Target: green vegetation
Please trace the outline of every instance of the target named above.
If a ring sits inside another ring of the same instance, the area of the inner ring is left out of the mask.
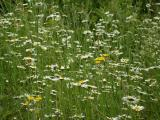
[[[131,0],[113,0],[109,2],[102,0],[98,1],[82,0],[72,1],[74,0],[58,0],[53,2],[50,0],[42,1],[29,0],[24,3],[17,1],[13,3],[6,2],[5,7],[8,10],[4,11],[4,6],[1,6],[0,25],[0,120],[160,120],[160,46],[160,14],[158,6],[155,10],[154,16],[148,12],[143,14],[139,12],[140,7],[132,6]],[[147,4],[148,11],[150,11],[150,4]]]

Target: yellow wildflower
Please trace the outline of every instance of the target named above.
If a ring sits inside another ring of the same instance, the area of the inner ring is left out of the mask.
[[[101,56],[103,57],[98,57],[94,60],[97,61],[105,61],[105,57]]]
[[[24,106],[28,106],[29,105],[29,101],[25,101],[25,102],[21,104]]]
[[[27,96],[28,101],[33,101],[38,102],[42,100],[42,97],[40,96],[33,96],[29,95],[31,96]]]
[[[102,54],[103,57],[108,57],[110,55],[108,54]]]
[[[40,96],[36,96],[34,99],[34,101],[38,102],[42,100],[42,97]]]
[[[105,61],[108,56],[109,58],[109,54],[101,54],[101,56],[96,58],[95,61],[96,64],[100,64],[100,63]]]
[[[29,101],[33,101],[34,100],[34,96],[27,96],[27,98]]]
[[[100,64],[102,62],[100,61],[95,61],[96,64]]]
[[[102,57],[97,57],[95,60],[96,65],[97,64],[99,64],[104,61],[105,61],[105,57],[101,56]]]
[[[81,80],[78,82],[80,85],[85,83],[89,81],[87,80]]]

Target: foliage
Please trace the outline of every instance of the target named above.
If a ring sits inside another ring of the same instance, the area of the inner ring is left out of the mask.
[[[160,119],[160,99],[159,95],[160,75],[160,43],[159,39],[160,25],[160,13],[156,13],[154,17],[149,14],[140,17],[137,9],[132,6],[132,2],[128,0],[96,1],[77,0],[75,3],[73,0],[56,0],[53,2],[49,0],[29,0],[25,3],[17,0],[12,8],[2,12],[0,18],[0,108],[0,112],[1,120],[48,120],[52,119],[59,120],[117,120],[156,120]],[[5,1],[5,6],[10,6],[9,2]]]

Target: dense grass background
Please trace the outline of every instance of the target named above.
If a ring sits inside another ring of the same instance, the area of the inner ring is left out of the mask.
[[[148,12],[141,13],[141,2],[137,3],[137,6],[133,6],[130,0],[95,1],[68,0],[62,1],[41,0],[15,1],[14,2],[1,0],[0,29],[0,120],[90,120],[160,120],[160,73],[160,14],[158,6],[154,9],[155,11],[154,16],[150,11],[150,4],[147,4]]]

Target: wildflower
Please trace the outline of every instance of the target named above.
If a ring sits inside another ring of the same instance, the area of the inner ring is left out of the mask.
[[[14,39],[10,40],[5,40],[12,43],[21,41],[18,39]]]
[[[29,105],[29,101],[25,101],[25,102],[21,104],[24,106],[28,106]]]
[[[90,96],[85,96],[82,101],[87,100],[94,100],[94,97]]]
[[[31,57],[24,57],[23,59],[26,63],[26,65],[34,65],[36,60],[37,59],[35,59]]]
[[[33,96],[29,95],[28,97],[27,95],[27,99],[29,102],[33,101],[38,102],[42,100],[42,97],[38,95],[39,96]]]
[[[131,109],[137,112],[139,112],[143,110],[145,108],[143,106],[135,105],[131,105]]]
[[[122,98],[123,102],[129,104],[135,104],[139,102],[139,99],[134,96],[126,96]]]
[[[45,46],[40,45],[40,48],[44,51],[48,50],[47,49],[47,47]]]
[[[94,57],[92,55],[92,53],[88,53],[84,55],[80,55],[81,60],[82,59],[86,59]]]
[[[34,96],[34,101],[37,102],[41,101],[42,99],[42,97],[40,96],[36,96],[35,98]]]
[[[87,80],[81,80],[77,82],[81,85],[89,81]]]
[[[58,65],[56,64],[52,64],[50,65],[46,65],[46,68],[50,68],[52,72],[55,71],[58,67]]]
[[[103,57],[109,57],[109,54],[102,54]]]
[[[40,46],[42,44],[39,42],[33,42],[33,46]]]
[[[89,21],[87,20],[82,20],[82,23],[87,23]]]
[[[105,61],[105,57],[101,56],[103,57],[98,57],[94,60],[99,61]]]
[[[22,69],[26,69],[24,66],[20,65],[18,65],[17,68]]]
[[[51,71],[53,71],[59,66],[56,64],[52,64],[50,65]]]
[[[83,113],[79,114],[74,114],[76,115],[69,117],[72,119],[84,119],[85,118],[85,114]]]
[[[55,81],[64,80],[64,78],[63,77],[59,75],[54,75],[56,76],[45,76],[44,79],[51,80],[51,81]]]
[[[32,69],[35,69],[38,68],[34,65],[33,65],[28,66]]]
[[[116,117],[113,117],[112,120],[120,120],[120,116]]]
[[[151,7],[151,4],[146,4],[146,7],[149,8]]]
[[[58,21],[62,18],[61,17],[59,12],[55,12],[57,13],[51,14],[48,16],[47,16],[46,20],[48,21],[49,20],[53,20]]]
[[[129,59],[124,59],[123,57],[120,61],[123,63],[128,63]]]
[[[30,101],[34,100],[34,97],[32,96],[27,96],[28,101]]]
[[[83,34],[87,35],[85,34],[91,34],[93,33],[89,30],[87,30],[83,32]]]
[[[35,110],[31,108],[31,109],[28,110],[31,112],[33,112]]]
[[[98,64],[105,61],[106,59],[109,55],[110,54],[102,54],[101,56],[96,58],[95,61],[96,64]]]
[[[38,96],[27,95],[27,98],[24,103],[20,103],[23,104],[21,105],[26,107],[32,105],[33,102],[34,104],[41,101],[42,99],[42,97],[38,95]]]
[[[26,52],[30,52],[31,53],[35,51],[35,48],[29,48],[31,49],[26,49]]]
[[[96,64],[100,64],[102,62],[100,61],[95,61]]]
[[[70,83],[74,86],[77,86],[84,87],[88,85],[86,83],[89,81],[87,80],[79,80],[81,81]]]

